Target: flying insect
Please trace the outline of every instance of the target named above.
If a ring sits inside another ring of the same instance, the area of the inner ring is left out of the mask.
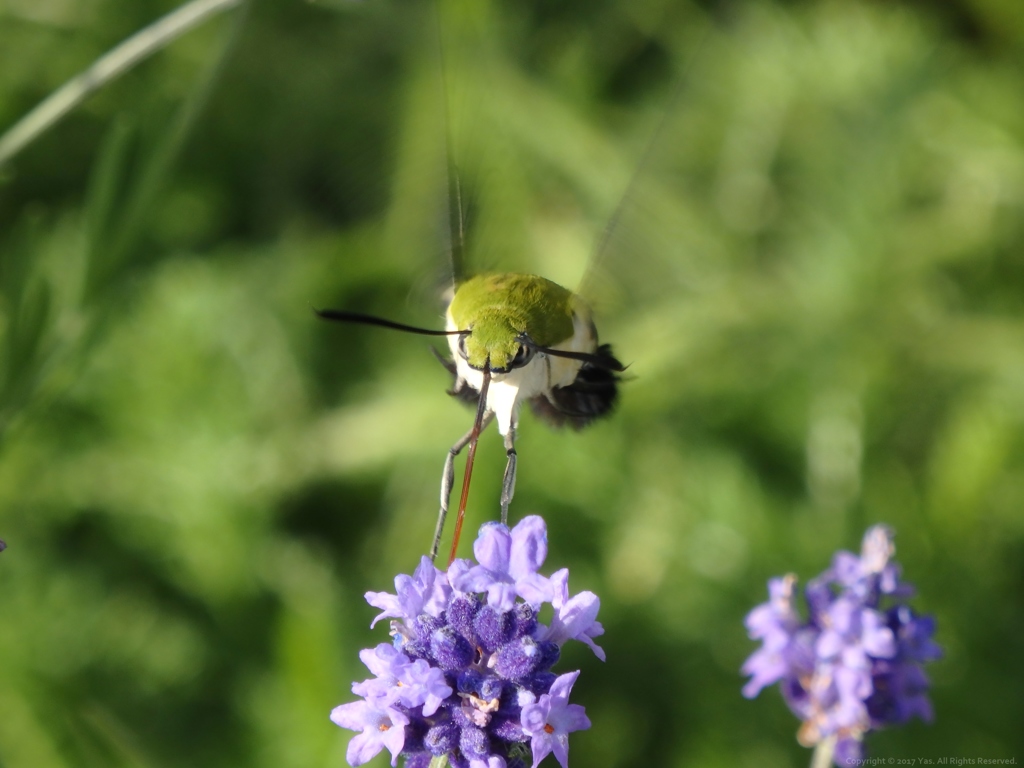
[[[501,521],[506,523],[515,488],[517,461],[515,441],[521,407],[528,402],[535,414],[551,425],[580,429],[611,411],[617,399],[619,376],[625,368],[615,357],[609,344],[600,344],[590,309],[578,295],[543,277],[515,272],[477,275],[456,286],[446,310],[446,330],[435,330],[410,326],[372,316],[338,310],[318,310],[323,319],[377,325],[411,333],[447,337],[452,358],[437,357],[454,378],[450,394],[466,402],[478,404],[473,427],[449,448],[442,476],[439,513],[430,556],[436,558],[454,483],[454,460],[466,446],[470,445],[451,553],[454,559],[466,504],[477,438],[496,419],[507,455],[501,495]]]

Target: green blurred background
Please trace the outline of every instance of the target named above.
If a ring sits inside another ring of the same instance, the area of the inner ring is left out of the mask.
[[[637,167],[641,167],[592,279],[602,334],[631,366],[616,416],[582,433],[552,432],[524,414],[514,517],[540,512],[550,523],[550,570],[570,566],[573,587],[601,594],[607,664],[568,648],[560,668],[584,670],[574,692],[595,725],[571,740],[573,766],[801,766],[810,759],[776,690],[744,701],[738,667],[753,649],[741,622],[775,574],[816,575],[837,548],[855,549],[869,523],[889,522],[919,610],[936,614],[946,658],[931,667],[937,721],[871,736],[872,754],[900,758],[1024,758],[1024,16],[1020,0],[761,2],[441,0],[438,26],[430,4],[408,0],[257,1],[207,24],[93,97],[0,172],[0,535],[10,547],[0,558],[0,764],[6,768],[61,766],[342,766],[349,736],[326,718],[364,675],[356,651],[386,639],[361,595],[412,569],[431,538],[443,454],[472,414],[443,393],[450,381],[422,338],[317,322],[311,307],[343,307],[422,324],[435,324],[447,250],[443,93],[450,95],[452,145],[464,174],[474,263],[531,270],[575,286]],[[174,6],[170,0],[4,0],[0,5],[0,126],[7,126],[103,52]],[[467,528],[496,516],[503,452],[495,433],[482,440]]]

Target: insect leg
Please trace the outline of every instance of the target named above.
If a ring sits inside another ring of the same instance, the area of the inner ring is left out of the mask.
[[[514,445],[515,435],[515,428],[513,425],[505,436],[504,441],[507,457],[507,462],[503,480],[501,499],[501,522],[507,525],[508,513],[508,508],[514,494],[516,477],[517,455]]]
[[[470,441],[475,430],[471,428],[449,450],[444,465],[440,495],[440,508],[433,541],[430,552],[430,559],[435,561],[449,506],[451,494],[454,483],[454,460]],[[493,412],[487,412],[482,423],[481,431],[489,424],[494,417]]]

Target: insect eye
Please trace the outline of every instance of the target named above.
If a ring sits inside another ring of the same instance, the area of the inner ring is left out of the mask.
[[[458,349],[459,353],[463,358],[468,360],[468,353],[466,345],[466,339],[467,335],[460,335],[458,341]]]
[[[524,344],[520,344],[510,364],[511,368],[521,367],[527,364],[533,356],[533,348]]]

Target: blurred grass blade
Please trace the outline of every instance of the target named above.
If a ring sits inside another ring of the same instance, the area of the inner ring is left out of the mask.
[[[237,16],[219,49],[191,93],[148,154],[134,184],[122,192],[118,188],[118,174],[128,150],[126,137],[112,136],[109,145],[111,156],[100,161],[94,186],[95,197],[89,202],[97,207],[90,212],[90,235],[99,237],[90,240],[89,277],[86,286],[86,299],[92,299],[112,279],[137,244],[158,196],[198,116],[201,112],[239,36],[246,17],[243,12]],[[115,214],[114,209],[119,200],[124,202],[123,208]]]
[[[64,84],[0,137],[0,166],[5,164],[31,142],[61,119],[92,93],[130,69],[137,63],[159,50],[211,16],[239,5],[244,0],[192,0],[132,36],[97,60],[93,65]]]
[[[84,743],[92,742],[98,758],[103,764],[125,768],[151,768],[154,764],[144,753],[140,741],[139,735],[135,733],[109,708],[95,701],[86,704],[82,709],[78,740]]]
[[[85,209],[86,234],[90,257],[94,256],[102,247],[107,238],[116,210],[116,205],[121,196],[133,131],[127,120],[117,119],[105,138],[99,153],[98,159],[90,177]]]
[[[16,416],[30,399],[40,378],[40,372],[43,367],[42,343],[51,315],[52,292],[49,284],[38,279],[26,290],[26,299],[11,317],[5,341],[2,387],[0,385],[0,441]]]
[[[0,439],[29,396],[41,365],[38,352],[50,316],[51,288],[34,269],[33,255],[39,249],[41,222],[32,217],[26,217],[21,227],[7,242],[0,264],[0,283],[4,300],[0,317]]]
[[[52,292],[48,283],[37,277],[26,291],[26,298],[12,318],[9,351],[11,368],[10,373],[12,377],[23,378],[24,374],[34,368],[33,364],[49,316]]]
[[[29,214],[23,217],[7,235],[0,246],[0,294],[6,303],[7,312],[15,313],[20,305],[32,271],[33,264],[32,255],[40,237],[43,225],[38,215]]]

